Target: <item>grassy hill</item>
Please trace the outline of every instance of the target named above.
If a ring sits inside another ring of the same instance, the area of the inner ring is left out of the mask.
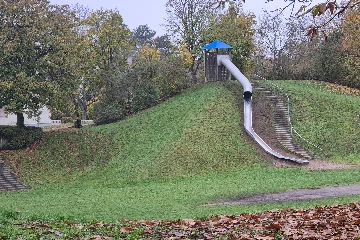
[[[46,141],[31,149],[4,154],[6,160],[19,175],[20,179],[33,188],[28,191],[0,193],[0,213],[5,219],[9,212],[20,211],[22,216],[29,219],[55,219],[116,221],[122,218],[133,219],[164,219],[195,218],[224,213],[231,214],[287,207],[306,207],[337,202],[346,202],[357,200],[356,196],[306,202],[284,203],[255,205],[204,207],[200,205],[217,200],[230,198],[235,196],[295,189],[355,183],[360,181],[358,170],[317,171],[295,167],[283,168],[274,167],[258,153],[254,145],[245,134],[242,127],[242,113],[238,103],[241,89],[237,83],[213,83],[199,86],[153,108],[149,109],[120,122],[91,128],[87,130],[63,132],[50,132],[46,134]],[[283,86],[288,88],[298,101],[292,101],[295,110],[305,93],[301,93],[303,82],[284,82]],[[337,99],[337,95],[308,82],[315,96],[317,89]],[[357,112],[360,101],[357,97],[349,97]],[[348,148],[338,153],[359,156],[357,151],[350,152]],[[313,130],[309,127],[304,127],[300,132],[310,135]],[[327,107],[333,98],[329,97],[322,101]],[[343,139],[348,139],[352,136],[342,134]],[[294,116],[295,122],[300,124],[299,117]],[[310,125],[322,118],[309,121]],[[307,97],[303,101],[310,101]]]
[[[321,157],[331,161],[360,164],[360,91],[336,85],[325,83],[318,83],[311,81],[277,81],[278,84],[283,87],[290,96],[292,108],[292,117],[295,127],[304,137],[323,149],[324,151],[320,152],[308,145],[304,146],[311,151],[315,151]]]

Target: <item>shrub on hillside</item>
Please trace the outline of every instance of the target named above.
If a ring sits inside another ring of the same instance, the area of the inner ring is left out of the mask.
[[[117,104],[117,102],[109,103],[105,101],[100,101],[99,103],[95,104],[93,110],[93,114],[92,112],[94,123],[97,125],[99,125],[111,123],[124,119],[126,115],[125,114],[121,105]]]
[[[157,77],[153,80],[158,88],[159,90],[160,99],[165,99],[174,96],[178,94],[183,90],[191,86],[191,80],[190,76],[187,71],[187,69],[183,62],[181,58],[176,56],[173,56],[163,61],[161,65],[159,65],[158,73]]]
[[[94,121],[98,125],[115,122],[123,119],[127,116],[154,106],[160,102],[178,94],[183,90],[191,86],[191,80],[186,66],[181,57],[174,55],[163,60],[149,63],[142,58],[137,58],[133,68],[126,71],[118,71],[114,69],[108,73],[107,86],[103,91],[97,103],[93,105],[90,114]]]
[[[13,150],[25,148],[30,146],[40,140],[42,136],[43,132],[41,128],[37,127],[25,127],[5,126],[0,126],[0,149],[5,150]]]
[[[138,79],[135,84],[133,88],[132,93],[131,103],[129,105],[129,109],[130,113],[136,113],[140,111],[151,107],[157,104],[157,102],[159,98],[158,90],[154,87],[151,80],[147,79]]]

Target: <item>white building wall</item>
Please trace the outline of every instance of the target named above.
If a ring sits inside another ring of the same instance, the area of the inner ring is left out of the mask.
[[[50,110],[46,107],[41,108],[41,113],[39,117],[39,122],[37,118],[29,118],[25,113],[24,116],[24,121],[25,125],[32,126],[44,126],[51,125],[51,118],[50,120],[51,115]],[[3,107],[0,111],[0,125],[16,125],[17,120],[17,116],[14,114],[5,114],[5,108]]]

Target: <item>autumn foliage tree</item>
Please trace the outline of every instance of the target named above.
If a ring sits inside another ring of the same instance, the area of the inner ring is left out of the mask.
[[[179,41],[180,45],[185,45],[192,56],[192,63],[189,68],[189,71],[195,84],[198,83],[197,74],[198,69],[201,62],[196,60],[202,57],[202,52],[201,48],[205,45],[205,34],[213,19],[216,9],[212,8],[208,0],[168,0],[166,4],[166,9],[167,15],[166,22],[166,26],[173,38]]]
[[[68,11],[67,7],[63,6],[50,5],[48,1],[44,0],[10,0],[10,1],[0,1],[0,16],[1,20],[0,25],[1,32],[0,39],[0,85],[2,96],[0,99],[0,107],[6,106],[6,112],[17,114],[17,126],[24,126],[24,112],[30,116],[36,116],[40,114],[41,107],[45,105],[56,105],[60,100],[59,95],[62,78],[58,76],[52,76],[51,73],[57,72],[66,63],[57,60],[66,57],[70,52],[68,48],[68,42],[71,37],[72,20],[73,16]]]
[[[148,25],[140,25],[132,31],[132,36],[138,48],[142,47],[140,46],[146,45],[150,46],[152,43],[154,36],[156,35],[156,31],[150,29]]]
[[[94,52],[93,67],[93,72],[94,74],[104,87],[107,87],[108,80],[107,75],[113,63],[121,63],[124,68],[126,65],[126,60],[130,50],[132,49],[134,45],[131,39],[131,32],[123,22],[123,20],[118,10],[105,10],[101,9],[91,13],[89,17],[83,22],[87,30],[86,36],[91,44],[90,48],[87,50]]]
[[[357,7],[348,12],[348,13],[344,18],[344,22],[342,30],[343,37],[342,39],[343,43],[342,46],[346,53],[345,57],[346,65],[349,74],[346,80],[349,86],[360,88],[360,76],[359,78],[360,72],[360,31],[359,27],[360,21],[360,7]]]
[[[326,0],[319,2],[311,0],[291,0],[287,1],[273,0],[264,0],[264,3],[283,2],[283,5],[277,9],[281,13],[287,9],[291,9],[291,15],[298,17],[307,16],[311,16],[314,18],[314,22],[310,25],[307,26],[306,32],[308,37],[312,40],[320,34],[327,38],[327,33],[325,27],[335,19],[344,17],[346,12],[355,8],[360,4],[360,1],[356,0],[344,0],[339,3],[335,0]],[[245,0],[210,0],[210,5],[214,6],[217,8],[224,8],[228,3],[237,2],[241,2],[245,3]],[[327,13],[330,13],[325,17],[323,16]]]
[[[233,47],[231,52],[232,60],[237,67],[243,72],[247,72],[251,67],[252,56],[255,49],[254,39],[255,31],[255,16],[251,14],[246,14],[242,12],[241,5],[231,4],[225,13],[218,15],[213,23],[210,27],[207,33],[206,38],[208,39],[207,42],[211,42],[217,39],[221,39],[221,41],[225,42]]]
[[[72,91],[68,93],[69,98],[73,105],[73,116],[76,120],[76,126],[81,128],[81,119],[86,119],[87,115],[87,110],[90,105],[97,100],[100,95],[104,96],[106,91],[111,87],[111,79],[113,76],[113,72],[120,69],[124,70],[127,65],[126,60],[129,52],[134,45],[131,39],[131,32],[124,24],[121,16],[117,10],[101,10],[85,12],[81,7],[76,14],[84,16],[79,18],[78,24],[76,30],[77,36],[76,45],[74,45],[74,55],[69,58],[73,62],[72,75],[72,79],[78,83]]]

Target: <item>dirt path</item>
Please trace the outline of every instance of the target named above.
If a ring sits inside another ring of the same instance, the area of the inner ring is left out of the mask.
[[[329,187],[310,189],[300,189],[287,191],[279,193],[275,193],[255,195],[246,197],[239,197],[232,200],[232,201],[221,202],[205,205],[207,206],[230,205],[253,204],[257,204],[275,202],[283,202],[292,201],[307,200],[325,198],[332,197],[349,195],[360,194],[360,182],[359,184],[346,186]]]

